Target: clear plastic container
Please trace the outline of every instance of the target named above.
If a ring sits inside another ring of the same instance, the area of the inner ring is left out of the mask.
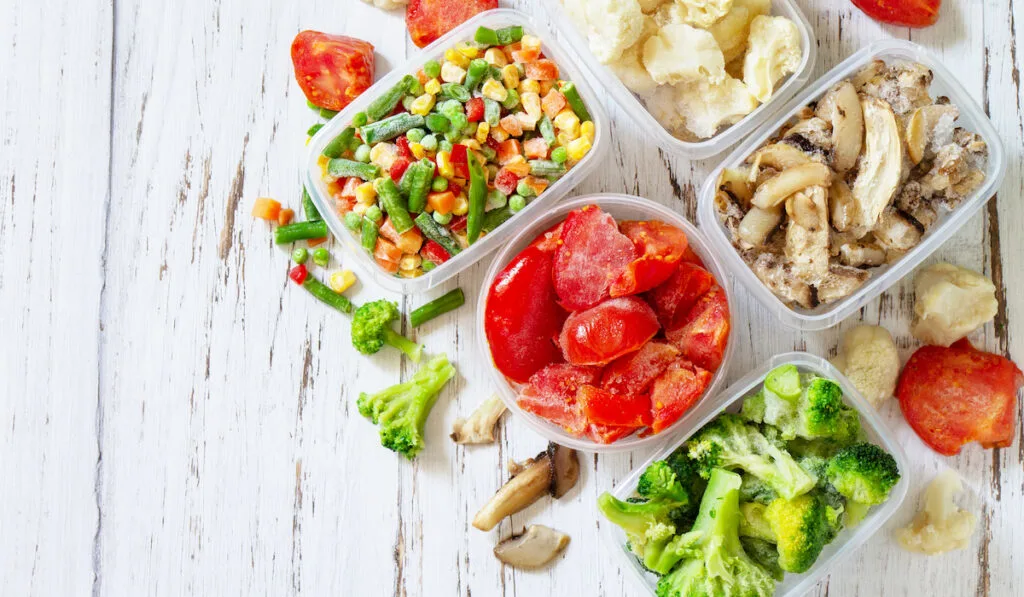
[[[744,398],[759,390],[768,372],[783,364],[795,364],[801,372],[810,372],[835,380],[843,389],[846,403],[859,412],[862,425],[868,440],[889,452],[897,462],[901,476],[886,502],[871,509],[861,523],[855,527],[845,529],[824,548],[814,565],[804,574],[787,573],[776,589],[776,597],[799,597],[813,588],[838,563],[852,554],[880,529],[899,509],[906,496],[911,482],[909,463],[896,438],[883,422],[877,412],[841,373],[825,360],[802,351],[777,355],[724,390],[721,395],[701,401],[687,420],[683,436],[654,455],[647,461],[633,470],[611,493],[618,499],[624,500],[634,495],[639,476],[654,461],[664,459],[702,427],[723,412],[738,412]],[[600,517],[601,533],[606,545],[624,568],[631,570],[639,586],[652,595],[656,592],[657,576],[645,570],[625,546],[626,536],[620,528]]]
[[[479,14],[412,56],[403,64],[394,69],[332,119],[310,140],[306,177],[306,188],[332,233],[344,246],[365,273],[381,287],[407,294],[422,292],[442,284],[506,242],[517,230],[537,217],[591,174],[600,162],[609,143],[609,123],[598,95],[594,93],[587,77],[574,54],[570,54],[557,40],[554,34],[525,13],[508,9],[496,9]],[[431,271],[417,278],[399,278],[384,271],[360,245],[359,240],[345,227],[334,206],[334,201],[329,195],[317,161],[325,146],[350,124],[353,115],[364,110],[376,98],[408,74],[415,74],[427,60],[435,59],[443,60],[444,51],[463,41],[471,41],[477,28],[483,26],[495,29],[513,25],[522,25],[527,33],[541,37],[543,53],[558,64],[563,79],[575,83],[595,123],[596,134],[592,149],[580,162],[519,213],[473,245]]]
[[[635,94],[622,83],[610,68],[598,61],[591,52],[587,41],[562,6],[562,0],[549,0],[546,4],[558,33],[587,66],[614,101],[624,109],[645,134],[649,134],[659,146],[681,156],[694,159],[706,158],[723,152],[749,134],[774,114],[807,83],[814,67],[817,51],[817,42],[811,26],[795,2],[791,0],[772,0],[771,15],[787,17],[795,23],[800,32],[802,40],[802,60],[797,70],[779,85],[769,100],[737,123],[721,131],[712,138],[699,141],[684,141],[674,136],[657,121]]]
[[[486,305],[490,288],[499,272],[540,234],[564,219],[570,211],[592,204],[598,206],[617,220],[659,220],[677,227],[686,233],[691,248],[703,260],[708,271],[714,275],[725,292],[731,308],[730,336],[721,364],[713,376],[704,394],[697,404],[701,404],[707,397],[712,396],[723,383],[732,357],[735,339],[736,315],[730,287],[724,270],[701,232],[692,224],[676,212],[649,200],[634,196],[618,194],[595,194],[580,197],[552,209],[536,218],[528,227],[517,234],[495,258],[485,277],[477,307],[476,335],[480,351],[488,360],[490,374],[501,398],[512,412],[524,419],[531,428],[548,440],[579,450],[590,452],[622,452],[667,441],[694,419],[694,409],[685,414],[672,426],[658,434],[642,438],[634,434],[623,438],[611,444],[601,444],[584,437],[574,436],[547,420],[521,409],[516,402],[517,392],[501,372],[493,365],[490,347],[485,330]]]
[[[700,226],[733,275],[770,311],[789,327],[805,330],[819,330],[834,326],[900,280],[915,268],[972,217],[996,192],[1003,180],[1007,166],[1003,147],[996,130],[981,108],[957,81],[956,76],[939,63],[926,49],[914,43],[897,40],[886,40],[873,43],[859,51],[827,73],[785,107],[780,115],[749,138],[724,160],[705,182],[699,198],[697,218]],[[942,214],[917,246],[896,262],[870,269],[871,277],[853,294],[837,302],[808,309],[787,306],[763,284],[741,258],[729,239],[728,233],[719,221],[714,203],[715,187],[723,168],[739,166],[745,158],[772,136],[804,106],[820,97],[837,82],[851,76],[874,59],[918,62],[930,68],[934,74],[931,90],[932,97],[947,96],[959,109],[961,114],[956,124],[981,135],[988,145],[989,153],[985,182],[955,210]]]

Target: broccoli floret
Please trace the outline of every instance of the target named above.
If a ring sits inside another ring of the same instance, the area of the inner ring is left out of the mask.
[[[774,594],[775,582],[771,575],[755,563],[744,551],[738,533],[740,515],[738,498],[741,479],[739,475],[723,469],[716,469],[710,472],[707,488],[701,501],[698,515],[692,531],[682,537],[689,553],[678,567],[660,579],[657,586],[657,597],[725,596],[732,595],[747,597],[768,597]]]
[[[660,574],[666,573],[683,556],[673,557],[671,552],[665,553],[667,549],[673,549],[679,546],[672,541],[676,535],[676,527],[671,518],[673,511],[678,508],[678,503],[668,500],[651,500],[643,502],[632,502],[622,501],[605,492],[598,499],[598,506],[604,516],[611,522],[619,526],[626,533],[630,550],[639,557],[645,567]]]
[[[371,355],[376,353],[386,344],[403,352],[415,363],[419,363],[422,352],[422,346],[403,336],[391,328],[391,322],[401,318],[401,314],[396,303],[384,299],[368,303],[357,308],[354,314],[351,329],[351,340],[354,347],[362,354]]]
[[[779,564],[784,571],[801,573],[806,571],[814,564],[823,548],[834,535],[824,502],[816,494],[806,494],[791,500],[777,499],[765,509],[764,515],[774,534],[779,555]]]
[[[741,469],[761,479],[780,496],[792,498],[807,492],[815,486],[816,480],[801,468],[788,452],[769,440],[755,427],[747,424],[737,415],[723,414],[700,430],[688,443],[689,457],[699,463],[701,475],[707,477],[714,468]]]
[[[740,502],[757,502],[766,505],[778,497],[776,493],[762,480],[752,475],[746,474],[742,474],[742,484],[740,490]]]
[[[653,463],[645,469],[638,480],[637,491],[640,495],[648,499],[663,499],[679,503],[680,506],[684,506],[690,502],[690,497],[687,491],[679,482],[675,473],[666,461],[662,460]]]
[[[767,505],[756,502],[740,503],[741,517],[739,527],[739,532],[741,536],[757,538],[774,543],[776,539],[775,533],[765,516]]]
[[[696,514],[700,502],[700,498],[706,487],[707,481],[700,474],[700,464],[689,458],[687,448],[683,446],[676,450],[665,460],[676,475],[676,479],[687,492],[690,499],[686,509]]]
[[[888,497],[890,491],[901,478],[895,459],[881,448],[871,443],[858,443],[843,449],[830,459],[827,468],[827,478],[839,493],[849,499],[869,506],[883,503]]]
[[[777,581],[783,580],[784,572],[779,564],[779,556],[775,543],[753,537],[741,536],[740,540],[744,550],[751,559],[765,570]]]
[[[822,487],[827,483],[826,470],[829,460],[826,458],[816,455],[804,455],[797,458],[798,464],[807,472],[816,478],[818,482],[818,487]]]
[[[789,440],[797,437],[806,439],[831,438],[844,443],[855,441],[860,431],[860,421],[856,412],[844,404],[841,386],[830,380],[817,377],[809,377],[805,388],[796,398],[791,400],[778,395],[766,387],[757,394],[746,399],[740,415],[751,422],[768,424],[778,428],[782,439]]]
[[[357,403],[359,412],[380,427],[379,432],[382,445],[411,459],[415,457],[424,447],[424,430],[426,421],[442,387],[457,372],[444,354],[434,358],[419,369],[409,381],[392,386],[375,394],[361,393]]]
[[[861,523],[867,514],[871,506],[870,505],[851,500],[847,500],[845,510],[843,517],[843,523],[847,526],[851,528],[855,527]]]

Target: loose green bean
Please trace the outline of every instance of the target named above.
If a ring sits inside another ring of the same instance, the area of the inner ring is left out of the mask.
[[[310,196],[305,187],[302,188],[302,198],[303,210],[307,221],[313,221],[322,220],[322,217]]]
[[[326,304],[346,314],[350,314],[353,310],[353,305],[349,299],[333,290],[319,281],[312,275],[307,275],[302,285],[308,291],[315,297]]]
[[[410,313],[410,326],[416,327],[441,315],[456,309],[465,303],[465,297],[461,288],[457,288],[442,296],[421,306]]]

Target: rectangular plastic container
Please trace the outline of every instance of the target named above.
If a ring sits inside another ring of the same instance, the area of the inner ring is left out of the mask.
[[[701,401],[688,418],[688,426],[680,440],[658,452],[647,461],[633,470],[612,492],[617,499],[624,500],[634,495],[639,476],[654,461],[664,459],[696,432],[722,412],[738,412],[744,398],[758,391],[770,370],[785,364],[795,364],[801,372],[811,372],[834,380],[843,388],[845,402],[860,413],[862,425],[868,440],[888,451],[896,460],[901,476],[886,502],[871,509],[862,522],[855,527],[845,529],[825,547],[813,567],[803,574],[786,574],[783,581],[777,584],[775,597],[800,597],[822,580],[837,563],[849,557],[884,525],[899,509],[907,494],[911,482],[907,457],[895,438],[874,409],[842,374],[825,360],[802,351],[777,355],[724,390],[719,396]],[[657,576],[645,570],[625,546],[626,537],[622,529],[602,518],[600,524],[602,536],[607,546],[623,567],[631,570],[638,586],[655,596]]]
[[[771,15],[787,17],[795,23],[800,32],[802,40],[802,60],[795,73],[789,76],[775,91],[770,100],[736,123],[709,139],[695,142],[678,139],[656,120],[633,92],[628,89],[608,67],[597,60],[590,50],[586,38],[578,29],[562,6],[562,0],[549,0],[545,3],[559,35],[586,66],[615,102],[629,114],[642,132],[651,136],[657,145],[677,155],[694,159],[706,158],[723,152],[749,134],[774,114],[808,82],[816,60],[817,44],[812,28],[800,9],[793,0],[772,0]]]
[[[972,217],[996,192],[1005,177],[1006,163],[1004,149],[995,128],[982,109],[957,81],[956,77],[936,60],[926,49],[914,43],[897,40],[886,40],[873,43],[853,55],[824,75],[785,107],[781,114],[756,132],[726,158],[708,178],[702,188],[698,204],[698,222],[734,276],[770,311],[789,327],[805,330],[819,330],[834,326],[897,282],[915,268]],[[988,145],[989,153],[985,182],[954,211],[941,214],[936,223],[927,231],[918,245],[896,262],[870,269],[871,278],[853,294],[830,305],[820,305],[813,310],[787,306],[764,285],[742,259],[729,240],[728,233],[719,221],[714,203],[717,182],[723,169],[740,165],[745,158],[772,136],[805,105],[821,96],[837,82],[851,76],[875,59],[918,62],[930,68],[934,74],[931,92],[933,97],[946,96],[960,109],[960,116],[956,124],[981,135]]]
[[[592,89],[588,78],[574,54],[570,54],[558,41],[553,33],[525,13],[508,9],[496,9],[477,15],[411,57],[379,81],[332,119],[310,140],[306,177],[306,186],[312,199],[334,236],[339,239],[358,265],[371,279],[384,288],[406,294],[421,292],[437,286],[453,277],[506,242],[513,235],[579,184],[594,170],[607,150],[609,131],[609,122],[599,98]],[[317,161],[325,146],[350,124],[353,115],[364,110],[376,98],[408,74],[415,74],[427,60],[443,58],[444,51],[461,41],[471,41],[477,28],[483,26],[495,29],[513,25],[523,25],[527,33],[541,37],[543,53],[558,64],[563,79],[574,82],[592,117],[596,131],[595,141],[589,153],[574,167],[525,208],[495,230],[445,263],[417,278],[399,278],[386,272],[362,249],[358,240],[345,226],[335,210],[334,201],[329,195]]]

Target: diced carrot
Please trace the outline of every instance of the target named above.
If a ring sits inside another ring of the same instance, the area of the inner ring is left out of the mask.
[[[508,115],[500,120],[500,125],[503,130],[511,136],[516,137],[521,136],[523,133],[522,125],[519,119],[514,115]]]
[[[540,81],[547,81],[559,79],[559,69],[556,63],[547,59],[540,59],[530,62],[529,60],[525,67],[525,73],[528,78]]]
[[[522,156],[518,156],[518,159],[514,159],[504,166],[505,169],[513,173],[520,178],[521,178],[529,174],[531,170],[530,166]]]
[[[375,247],[374,255],[378,262],[381,260],[394,262],[396,263],[402,258],[402,252],[395,244],[384,238],[378,237]]]
[[[523,180],[530,188],[534,190],[537,195],[540,195],[548,187],[549,183],[546,179],[544,179],[532,176],[526,176]]]
[[[515,139],[509,139],[499,144],[497,155],[498,163],[503,165],[509,162],[513,158],[521,155],[522,151],[519,141]]]
[[[512,52],[512,58],[513,62],[531,63],[538,60],[540,57],[540,48],[524,48],[518,51]]]
[[[413,254],[418,252],[423,243],[423,237],[419,230],[415,227],[401,234],[398,233],[389,217],[387,217],[381,226],[379,231],[381,235],[393,243],[400,249],[402,253]]]
[[[419,69],[416,74],[418,82],[422,85],[427,83],[430,79],[422,69]]]
[[[386,217],[384,221],[379,228],[379,235],[393,242],[397,242],[399,235],[394,227],[390,217]]]
[[[375,257],[375,260],[379,266],[387,272],[392,274],[397,272],[399,268],[399,264],[396,260],[395,262],[385,260]]]
[[[291,222],[295,212],[291,209],[280,209],[277,220],[279,225],[285,225]]]
[[[428,194],[427,203],[431,209],[444,215],[449,213],[453,210],[456,199],[455,194],[450,190],[448,191]]]
[[[310,247],[314,247],[322,244],[327,241],[327,237],[322,237],[320,238],[307,240],[307,245]]]
[[[327,185],[327,190],[329,195],[334,196],[339,196],[341,193],[345,183],[349,179],[345,178],[341,178],[330,182]]]
[[[542,107],[543,111],[550,119],[554,119],[566,106],[567,102],[563,94],[553,88],[546,94],[542,100]]]
[[[527,159],[546,159],[548,156],[548,144],[543,137],[536,137],[525,142],[524,147],[525,154]]]
[[[349,177],[346,181],[340,193],[341,197],[356,197],[356,188],[360,186],[363,182],[362,180],[357,177]]]
[[[268,198],[259,198],[253,203],[252,214],[253,217],[270,221],[277,221],[281,208],[281,204],[276,200]]]
[[[349,212],[354,208],[356,201],[355,197],[339,197],[335,199],[335,205],[337,212],[343,215]]]

